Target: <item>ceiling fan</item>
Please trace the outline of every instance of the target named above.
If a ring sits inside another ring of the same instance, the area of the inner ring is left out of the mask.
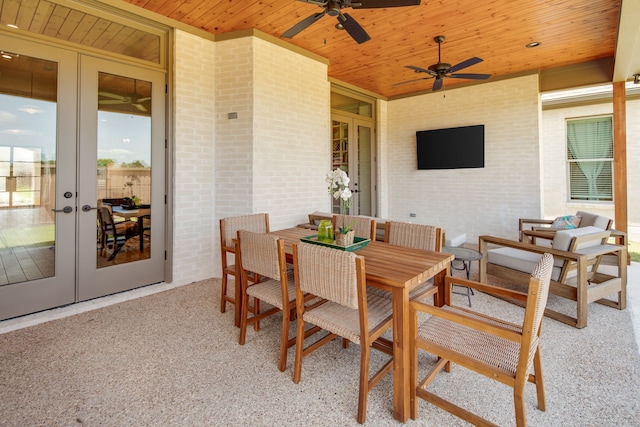
[[[148,112],[148,110],[143,104],[151,99],[151,97],[146,97],[138,98],[134,100],[131,96],[124,96],[107,92],[98,92],[98,95],[110,99],[99,99],[98,102],[101,105],[124,105],[129,104],[137,109],[142,112]]]
[[[441,89],[443,84],[444,77],[484,80],[490,78],[491,74],[455,73],[458,71],[476,64],[483,61],[481,58],[475,57],[470,58],[453,66],[447,63],[441,62],[441,45],[446,37],[437,35],[434,40],[438,45],[438,63],[431,65],[427,69],[410,65],[405,67],[413,70],[417,73],[426,73],[430,76],[392,84],[395,86],[427,79],[434,78],[435,80],[433,84],[432,91],[437,91]]]
[[[307,3],[315,4],[323,9],[323,11],[312,15],[301,21],[283,33],[282,37],[290,39],[320,19],[326,14],[337,17],[338,24],[336,24],[336,28],[346,30],[353,39],[359,44],[369,41],[370,37],[358,22],[347,13],[342,13],[341,9],[350,7],[354,9],[384,8],[419,5],[422,0],[362,0],[358,1],[346,0],[330,0],[326,1],[306,0],[297,0]]]

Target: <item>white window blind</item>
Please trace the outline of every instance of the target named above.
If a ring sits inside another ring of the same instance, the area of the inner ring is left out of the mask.
[[[612,116],[594,118],[567,120],[567,157],[569,165],[569,173],[570,199],[578,201],[613,201],[613,178],[612,174],[613,158],[613,141]]]

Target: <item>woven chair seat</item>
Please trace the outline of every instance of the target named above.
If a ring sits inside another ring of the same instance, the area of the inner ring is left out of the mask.
[[[432,316],[421,322],[418,328],[418,339],[423,339],[447,349],[472,358],[507,373],[511,376],[515,376],[520,352],[520,343],[489,334],[437,317]],[[448,306],[444,306],[440,309],[474,318],[521,333],[521,327],[498,319],[477,315],[467,310],[462,310]],[[537,347],[539,338],[535,337],[532,344]],[[530,367],[532,359],[528,361]]]
[[[357,344],[360,344],[360,330],[359,313],[357,309],[352,309],[330,301],[328,301],[313,310],[304,313],[304,321],[312,323],[322,328]],[[389,314],[392,309],[390,300],[373,295],[367,295],[368,321],[369,321],[370,331],[391,317]]]
[[[282,310],[283,308],[283,303],[281,285],[280,281],[268,278],[266,278],[261,281],[248,287],[246,292],[250,297],[254,297],[264,302]],[[295,301],[295,287],[293,270],[287,270],[287,280],[288,294],[291,301]]]

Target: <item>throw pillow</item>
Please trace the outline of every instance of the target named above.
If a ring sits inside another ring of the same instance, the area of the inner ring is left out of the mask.
[[[565,229],[574,229],[578,227],[580,223],[582,217],[575,215],[566,215],[568,216],[563,216],[555,218],[555,219],[551,225],[552,228]]]

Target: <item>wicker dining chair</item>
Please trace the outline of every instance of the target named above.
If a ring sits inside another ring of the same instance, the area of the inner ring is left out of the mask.
[[[344,215],[334,215],[332,219],[333,227],[336,234],[340,227],[352,225],[352,228],[355,232],[355,237],[370,239],[375,241],[376,235],[376,220],[371,217]]]
[[[547,300],[554,257],[545,252],[531,276],[527,294],[451,276],[445,278],[446,293],[444,306],[439,308],[416,301],[410,301],[411,328],[410,333],[412,343],[411,360],[411,417],[417,420],[419,397],[475,425],[482,426],[493,426],[494,424],[425,389],[442,370],[450,371],[452,363],[461,366],[512,387],[515,407],[516,425],[521,427],[526,425],[524,390],[527,381],[535,384],[539,409],[545,411],[545,399],[541,359],[539,346],[541,324]],[[471,287],[490,295],[514,298],[527,303],[522,324],[515,324],[481,314],[468,309],[451,305],[452,284]],[[439,359],[418,385],[418,350],[428,351]],[[418,314],[422,312],[431,315],[420,323]],[[474,390],[474,386],[464,387],[465,392]]]
[[[392,306],[388,299],[367,295],[366,291],[364,258],[353,253],[305,243],[293,244],[293,258],[295,278],[297,316],[298,320],[296,350],[293,381],[297,384],[301,378],[302,362],[304,358],[328,342],[339,336],[359,345],[361,354],[360,364],[359,397],[357,419],[359,423],[365,423],[368,393],[393,367],[392,342],[382,336],[392,325]],[[370,379],[369,374],[369,365],[371,346],[392,356]],[[305,331],[306,322],[326,330],[327,334],[305,347],[304,342],[305,337],[310,335],[310,331]],[[305,303],[302,297],[305,293],[321,298],[320,303],[315,302]]]
[[[389,244],[406,247],[431,251],[442,252],[444,238],[442,229],[431,225],[418,224],[395,221],[387,221],[385,224],[384,242]],[[432,280],[419,284],[410,291],[410,299],[418,298],[424,295],[433,285]],[[390,293],[381,289],[373,288],[368,291],[378,294],[387,298],[391,298]]]
[[[238,278],[236,278],[236,273],[235,258],[233,264],[229,261],[235,256],[236,250],[235,241],[238,230],[247,230],[257,232],[265,233],[269,232],[269,218],[267,213],[258,213],[249,215],[230,217],[224,218],[220,220],[220,237],[222,272],[221,301],[220,310],[223,314],[226,310],[226,303],[235,304],[235,298],[227,294],[229,276],[233,277],[238,286]],[[249,280],[253,280],[253,276],[249,276]]]
[[[240,267],[242,294],[242,309],[239,342],[240,346],[245,344],[248,325],[254,324],[267,317],[282,311],[282,321],[279,364],[280,371],[284,371],[286,367],[288,348],[295,344],[295,338],[289,339],[290,314],[294,311],[296,296],[292,269],[287,269],[286,256],[284,248],[284,240],[274,235],[240,230],[237,233],[237,261]],[[249,317],[249,297],[254,297],[254,306],[259,307],[259,302],[264,302],[272,306],[269,310],[254,313],[252,317]],[[259,281],[252,283],[248,281],[249,271],[259,276]]]

